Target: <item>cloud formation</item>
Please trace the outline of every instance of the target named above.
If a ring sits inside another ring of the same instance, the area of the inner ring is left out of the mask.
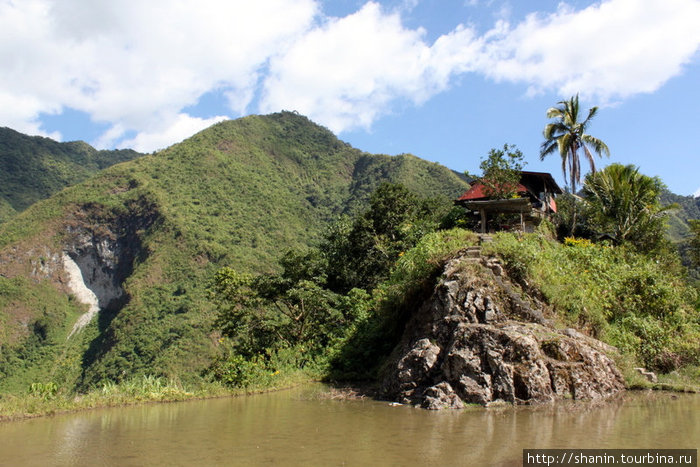
[[[263,112],[275,111],[281,108],[292,109],[316,119],[336,132],[358,127],[369,128],[378,117],[388,112],[393,102],[403,100],[419,104],[447,87],[450,75],[475,60],[478,52],[472,32],[463,28],[441,38],[431,48],[423,41],[424,31],[403,28],[399,13],[384,13],[378,3],[367,3],[361,10],[344,18],[330,20],[321,26],[310,31],[290,48],[286,53],[271,60],[269,74],[264,83],[264,92],[260,107]]]
[[[134,147],[146,151],[167,146],[225,117],[196,118],[183,110],[214,89],[227,97],[231,117],[252,113],[294,109],[337,131],[370,127],[379,118],[404,105],[418,105],[449,88],[458,76],[474,72],[496,81],[523,83],[532,93],[553,89],[564,96],[577,92],[606,101],[657,90],[696,56],[700,41],[700,30],[693,21],[700,16],[700,3],[696,0],[611,0],[577,11],[563,5],[550,14],[534,13],[516,25],[501,21],[481,36],[469,25],[461,25],[428,44],[426,30],[405,27],[399,10],[388,10],[373,1],[341,19],[324,16],[320,0],[149,0],[95,1],[87,0],[0,0],[0,123],[28,133],[42,133],[41,115],[60,114],[66,107],[87,113],[95,121],[111,125],[96,143],[104,147]]]
[[[83,0],[0,0],[0,58],[4,66],[0,76],[0,123],[26,131],[40,132],[40,114],[58,114],[67,107],[88,113],[93,120],[112,124],[107,140],[118,143],[128,131],[150,132],[155,126],[172,133],[173,126],[182,126],[181,109],[196,103],[201,95],[215,88],[226,89],[233,112],[240,112],[248,106],[266,62],[309,28],[317,14],[318,5],[312,0],[223,1],[219,0],[122,0],[118,2]]]
[[[486,64],[481,71],[491,78],[526,83],[534,93],[546,89],[556,89],[561,95],[571,95],[577,92],[603,100],[627,97],[634,94],[652,92],[681,71],[681,67],[692,59],[700,45],[700,30],[697,26],[697,20],[700,16],[700,2],[693,0],[661,0],[640,2],[636,0],[612,0],[577,12],[561,3],[558,11],[549,15],[531,14],[521,23],[513,27],[506,23],[499,23],[489,34],[489,40],[484,50]]]

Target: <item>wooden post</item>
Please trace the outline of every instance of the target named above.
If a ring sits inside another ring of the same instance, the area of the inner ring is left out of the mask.
[[[487,221],[486,212],[484,208],[480,208],[481,222],[481,231],[482,235],[487,233],[486,226]]]

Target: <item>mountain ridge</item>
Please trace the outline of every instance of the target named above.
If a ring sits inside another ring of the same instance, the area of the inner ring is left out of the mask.
[[[0,200],[17,212],[22,211],[38,200],[46,198],[64,188],[81,182],[105,168],[114,164],[134,159],[143,155],[131,149],[115,150],[98,150],[83,141],[58,142],[46,137],[26,135],[6,127],[0,127],[0,165],[3,169],[0,173]],[[0,221],[4,218],[0,206]]]
[[[469,187],[463,177],[446,168],[410,155],[391,156],[367,154],[341,141],[328,130],[297,114],[286,112],[222,122],[164,150],[109,167],[97,175],[33,205],[0,226],[0,319],[5,330],[0,336],[0,390],[17,390],[28,381],[62,380],[69,387],[87,388],[102,381],[118,381],[145,373],[185,380],[197,380],[218,352],[216,334],[212,330],[213,306],[208,300],[207,283],[218,268],[225,265],[249,272],[273,271],[283,250],[311,245],[334,219],[363,209],[371,192],[383,182],[400,182],[424,196],[443,196],[447,201]],[[87,309],[72,296],[62,254],[68,255],[80,268],[86,285],[96,293],[102,312],[84,330],[67,340],[75,321]]]

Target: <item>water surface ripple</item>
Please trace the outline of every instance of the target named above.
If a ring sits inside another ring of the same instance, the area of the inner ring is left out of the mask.
[[[0,466],[198,466],[265,465],[305,466],[378,465],[516,466],[521,464],[522,448],[700,448],[700,395],[677,395],[665,393],[632,393],[619,400],[601,405],[579,404],[562,404],[555,406],[434,412],[375,401],[342,401],[319,398],[320,385],[254,396],[98,410],[16,422],[0,423]]]

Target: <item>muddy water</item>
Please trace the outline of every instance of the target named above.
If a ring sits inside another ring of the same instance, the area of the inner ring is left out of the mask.
[[[631,394],[618,401],[599,406],[568,404],[545,408],[484,409],[450,412],[431,412],[404,406],[398,407],[375,401],[341,401],[318,398],[319,386],[255,396],[93,411],[10,423],[0,423],[0,466],[182,466],[249,465],[331,466],[336,465],[456,466],[519,466],[524,448],[700,448],[700,395]]]

